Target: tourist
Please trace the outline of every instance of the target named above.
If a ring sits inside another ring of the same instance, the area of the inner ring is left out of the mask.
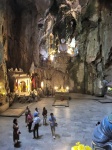
[[[16,117],[13,121],[13,136],[14,146],[16,146],[20,141],[19,140],[19,136],[21,132],[20,132],[19,128]]]
[[[27,105],[25,112],[25,123],[27,123],[27,119],[28,113],[30,110],[28,106]]]
[[[50,125],[53,138],[55,139],[55,128],[56,122],[56,118],[55,118],[53,113],[51,113],[50,116],[49,121]]]
[[[37,113],[36,114],[35,112],[33,121],[32,125],[33,135],[33,139],[35,139],[36,138],[35,133],[36,131],[37,135],[37,139],[39,136],[39,130],[38,132],[39,128],[40,119]]]
[[[27,117],[27,119],[28,131],[31,132],[31,128],[33,120],[33,117],[30,110],[29,111]]]
[[[36,106],[34,113],[34,117],[36,113],[38,117],[39,116],[39,112],[37,107]]]
[[[42,114],[43,116],[43,125],[44,125],[48,124],[46,123],[47,115],[47,111],[45,107],[44,106]]]

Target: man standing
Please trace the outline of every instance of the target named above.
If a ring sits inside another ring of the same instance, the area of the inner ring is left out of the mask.
[[[33,139],[35,139],[36,138],[35,133],[36,131],[37,133],[37,139],[39,136],[38,130],[39,128],[40,118],[36,112],[34,115],[33,124],[32,122],[33,135]]]
[[[50,115],[49,121],[50,125],[53,138],[55,139],[55,127],[56,119],[53,114],[52,112]]]

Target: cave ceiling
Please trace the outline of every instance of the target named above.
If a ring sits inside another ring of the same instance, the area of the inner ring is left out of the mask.
[[[49,38],[48,37],[51,32],[59,41],[63,38],[67,39],[66,40],[74,38],[74,36],[80,38],[79,35],[84,32],[88,27],[88,31],[91,28],[95,29],[98,25],[97,22],[99,18],[94,16],[98,11],[98,9],[102,9],[100,7],[105,7],[110,10],[112,5],[109,0],[108,1],[104,0],[103,1],[99,0],[97,2],[100,3],[100,6],[95,6],[97,1],[87,0],[79,0],[75,1],[71,0],[61,0],[63,1],[57,0],[48,0],[50,1],[44,0],[10,0],[8,1],[7,1],[9,10],[7,18],[9,23],[8,36],[8,44],[9,48],[8,55],[9,60],[8,61],[8,68],[15,67],[13,68],[24,67],[23,69],[28,72],[30,66],[29,66],[34,60],[35,65],[38,66],[38,60],[36,60],[35,55],[36,51],[39,51],[41,45],[45,44],[46,40],[45,38]],[[18,59],[15,59],[15,51],[17,51],[18,55]],[[25,54],[24,56],[22,52],[22,48]],[[27,64],[26,66],[22,65],[26,63]],[[39,59],[38,56],[37,54],[37,59]],[[37,39],[37,43],[36,45],[36,41]],[[14,52],[14,56],[12,55]],[[12,15],[12,17],[9,16]],[[95,18],[96,20],[93,19]],[[11,25],[12,27],[9,26]]]
[[[44,0],[43,1],[35,0],[24,0],[26,1],[18,0],[10,0],[8,1],[7,2],[7,15],[6,15],[8,22],[8,29],[7,33],[8,39],[8,56],[7,67],[10,68],[22,68],[23,70],[28,72],[31,63],[34,61],[36,66],[38,65],[38,55],[39,43],[41,43],[41,39],[42,35],[44,37],[44,36],[43,32],[42,34],[40,32],[40,28],[43,26],[42,23],[39,23],[40,19],[43,19],[43,23],[47,16],[51,12],[53,20],[57,23],[56,24],[55,26],[53,21],[53,27],[51,27],[51,30],[54,30],[48,33],[52,32],[57,35],[58,35],[59,39],[60,39],[66,36],[66,32],[69,36],[73,34],[75,27],[75,21],[72,16],[70,17],[69,18],[70,14],[69,15],[62,18],[64,14],[63,9],[64,8],[60,9],[60,2],[54,0],[53,2]],[[69,30],[71,27],[70,21],[72,21],[74,27],[73,31]],[[69,10],[68,6],[65,5],[65,10],[67,6],[68,11]],[[46,28],[42,31],[45,32]],[[68,24],[68,27],[65,26]],[[16,55],[18,56],[16,59]],[[46,26],[45,23],[44,26]],[[57,13],[58,10],[58,15]],[[39,33],[41,34],[40,36]]]

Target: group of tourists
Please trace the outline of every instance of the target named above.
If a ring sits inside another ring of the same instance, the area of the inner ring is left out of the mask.
[[[41,123],[41,120],[39,116],[40,113],[39,112],[37,107],[36,107],[34,112],[32,116],[32,114],[28,106],[27,105],[25,112],[25,119],[26,127],[28,127],[29,134],[31,132],[33,132],[33,139],[39,138],[39,127],[41,126],[40,121]],[[13,121],[13,137],[14,145],[18,144],[20,142],[19,140],[19,136],[21,133],[19,129],[19,127],[17,119],[15,118]],[[53,113],[51,113],[49,119],[49,123],[50,125],[53,138],[55,139],[55,126],[57,126],[56,119]],[[43,119],[43,125],[47,125],[47,110],[44,106],[42,113]]]

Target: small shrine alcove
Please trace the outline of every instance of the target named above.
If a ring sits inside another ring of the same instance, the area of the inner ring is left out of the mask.
[[[25,96],[27,92],[27,94],[30,93],[31,89],[31,80],[30,76],[26,74],[21,70],[14,69],[16,70],[12,71],[14,70],[9,70],[9,75],[11,83],[13,83],[13,87],[12,85],[13,88],[11,92],[15,92],[17,94],[21,95],[25,94]]]

